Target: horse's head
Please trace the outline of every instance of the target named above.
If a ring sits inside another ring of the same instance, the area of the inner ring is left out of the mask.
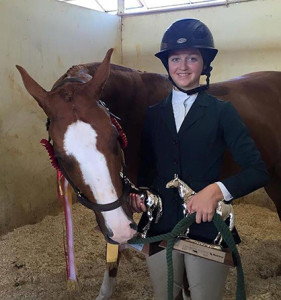
[[[51,91],[47,92],[36,82],[29,75],[22,67],[17,66],[27,90],[35,99],[47,115],[50,121],[49,132],[60,167],[71,184],[77,188],[90,202],[95,203],[100,207],[114,202],[123,196],[123,182],[120,176],[123,160],[122,152],[118,140],[118,132],[113,124],[107,111],[98,101],[102,90],[110,72],[110,57],[114,49],[110,49],[93,77],[87,73],[83,67],[73,68],[57,83]],[[132,214],[127,201],[120,201],[122,206],[111,208],[95,210],[100,229],[110,241],[122,243],[133,237],[136,231],[136,226],[132,218]]]
[[[180,183],[180,181],[178,177],[178,174],[174,174],[174,179],[173,179],[166,184],[166,188],[178,188],[178,187]]]

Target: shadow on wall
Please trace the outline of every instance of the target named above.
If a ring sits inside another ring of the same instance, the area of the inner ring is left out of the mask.
[[[45,126],[46,116],[42,112],[34,100],[26,94],[25,90],[20,86],[15,73],[11,72],[7,78],[7,86],[9,86],[9,97],[5,99],[1,104],[0,139],[1,142],[0,153],[1,166],[0,171],[0,235],[25,224],[32,224],[38,222],[45,216],[49,214],[56,214],[61,210],[56,195],[56,172],[51,166],[47,153],[40,144],[40,140],[47,137]]]

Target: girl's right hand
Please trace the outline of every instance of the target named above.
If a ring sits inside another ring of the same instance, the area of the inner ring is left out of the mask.
[[[129,195],[129,201],[132,211],[135,212],[139,213],[146,212],[146,207],[144,203],[144,200],[141,199],[139,194],[131,193]]]

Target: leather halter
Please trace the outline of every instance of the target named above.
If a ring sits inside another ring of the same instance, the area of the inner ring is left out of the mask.
[[[127,178],[124,174],[126,169],[124,161],[122,167],[122,176],[120,175],[123,182],[123,189],[122,194],[116,201],[106,204],[99,204],[91,202],[75,185],[71,180],[63,166],[60,158],[54,152],[54,156],[52,159],[56,161],[59,168],[63,175],[67,180],[72,187],[76,194],[78,202],[79,202],[86,207],[92,210],[97,212],[110,211],[115,209],[119,207],[128,200],[128,196],[131,190],[132,190],[132,186]],[[106,111],[110,116],[113,123],[119,133],[121,140],[119,139],[121,146],[126,147],[127,145],[127,140],[125,135],[120,125],[117,121],[118,117],[111,113],[105,103],[100,100],[98,102],[101,106],[105,108]],[[54,86],[52,90],[53,90],[60,86],[66,82],[78,82],[83,83],[81,80],[73,78],[68,78],[63,80],[63,82],[59,83]],[[47,117],[46,128],[49,132],[50,121]],[[49,144],[51,139],[49,135]],[[114,118],[116,122],[113,122]]]

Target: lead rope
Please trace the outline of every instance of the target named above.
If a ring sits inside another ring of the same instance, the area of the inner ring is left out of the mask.
[[[134,238],[128,241],[128,243],[133,244],[151,243],[164,240],[167,241],[166,254],[167,267],[168,271],[167,277],[168,285],[168,300],[173,300],[173,266],[172,255],[173,247],[176,241],[178,236],[186,231],[195,221],[196,213],[192,213],[177,223],[177,224],[170,233],[160,235],[152,237],[146,238]],[[234,261],[236,265],[237,274],[236,293],[236,300],[246,300],[245,286],[244,281],[244,275],[241,261],[239,253],[232,235],[229,229],[225,223],[220,216],[216,213],[213,218],[214,225],[221,234],[224,240],[230,249],[234,257]]]

